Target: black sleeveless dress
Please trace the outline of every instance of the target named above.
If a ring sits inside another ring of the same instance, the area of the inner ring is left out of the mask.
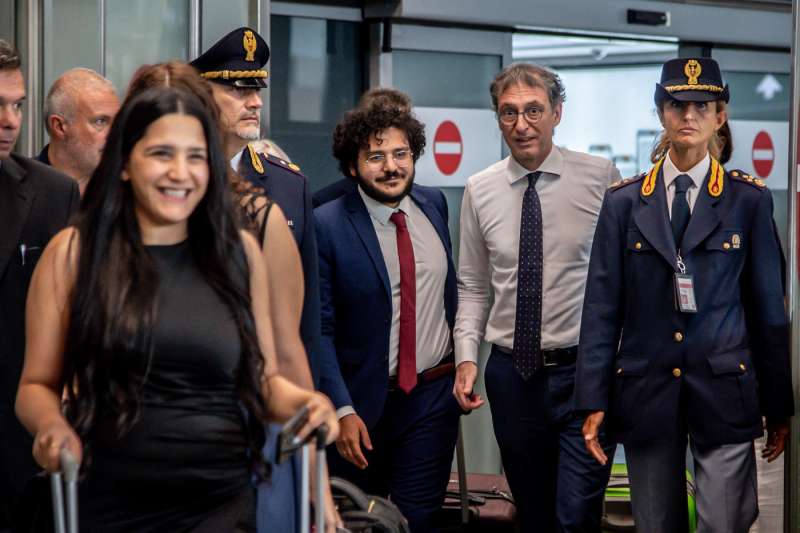
[[[234,376],[240,359],[240,342],[235,322],[227,306],[202,277],[186,241],[177,245],[147,247],[158,267],[160,282],[157,322],[154,331],[154,352],[143,388],[142,416],[129,433],[120,438],[114,430],[112,417],[104,418],[92,447],[92,463],[81,486],[80,499],[81,531],[103,532],[192,531],[224,532],[239,531],[242,523],[254,523],[254,494],[251,482],[243,411],[239,403]]]

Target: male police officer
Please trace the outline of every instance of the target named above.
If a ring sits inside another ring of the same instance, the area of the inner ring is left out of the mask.
[[[260,111],[263,105],[259,89],[266,87],[267,72],[263,69],[270,55],[269,46],[255,30],[243,26],[229,33],[191,63],[211,85],[220,113],[224,148],[234,170],[253,184],[263,188],[269,197],[279,205],[285,214],[300,250],[304,272],[305,290],[300,330],[312,372],[319,371],[315,359],[319,350],[320,327],[319,290],[316,241],[312,216],[311,196],[307,181],[297,165],[275,157],[257,152],[248,142],[260,139]],[[292,468],[275,464],[272,475],[272,491],[263,485],[259,493],[259,522],[271,530],[280,531],[294,531],[294,514],[286,510],[294,508],[295,482]],[[312,388],[313,384],[307,370],[300,368],[290,372],[290,377],[301,386]]]
[[[772,461],[782,453],[793,407],[789,353],[788,322],[784,306],[782,255],[772,216],[772,196],[763,182],[739,171],[726,172],[718,159],[726,148],[718,133],[727,121],[728,87],[723,85],[718,65],[710,58],[680,58],[666,62],[654,97],[664,133],[652,156],[655,165],[648,173],[612,186],[605,196],[592,249],[583,312],[574,398],[575,409],[588,413],[583,429],[587,449],[602,464],[608,459],[600,448],[597,431],[606,413],[610,436],[624,444],[631,482],[632,505],[638,531],[679,532],[687,530],[685,455],[688,437],[694,462],[697,491],[698,532],[746,533],[757,515],[756,471],[752,440],[762,434],[762,414],[767,418],[768,441],[762,455]]]

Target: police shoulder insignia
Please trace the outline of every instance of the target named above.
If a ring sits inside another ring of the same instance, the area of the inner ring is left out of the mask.
[[[275,156],[271,154],[265,154],[266,159],[269,163],[282,168],[290,171],[298,175],[298,176],[305,177],[300,170],[300,167],[296,164],[285,160]]]
[[[609,190],[616,190],[622,188],[627,185],[637,182],[646,176],[646,172],[638,175],[631,177],[618,180],[610,184],[608,187]]]
[[[730,172],[731,178],[736,181],[747,183],[759,189],[763,189],[766,188],[766,183],[762,179],[753,177],[753,176],[741,170],[737,169]]]

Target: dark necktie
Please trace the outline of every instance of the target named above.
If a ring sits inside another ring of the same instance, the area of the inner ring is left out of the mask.
[[[675,240],[676,248],[680,249],[681,243],[690,218],[690,211],[686,193],[692,184],[692,180],[690,176],[686,174],[681,174],[675,178],[675,195],[672,203],[671,216],[671,222],[673,234]]]
[[[538,171],[527,175],[528,185],[523,198],[520,232],[518,268],[517,299],[513,347],[513,366],[523,379],[527,379],[540,367],[541,349],[542,274],[543,266],[542,222],[541,205],[535,186],[540,175]]]
[[[415,262],[413,248],[405,217],[402,212],[396,211],[389,217],[396,227],[397,246],[400,270],[400,315],[398,361],[397,376],[399,388],[407,394],[417,385],[416,358],[416,291]]]

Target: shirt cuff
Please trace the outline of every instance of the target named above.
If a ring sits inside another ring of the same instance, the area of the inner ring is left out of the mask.
[[[479,346],[474,341],[467,339],[454,339],[454,346],[455,362],[456,366],[463,362],[472,362],[477,364],[478,360],[478,352]]]
[[[337,419],[340,420],[344,417],[352,414],[356,414],[356,413],[352,405],[345,405],[336,410]]]

